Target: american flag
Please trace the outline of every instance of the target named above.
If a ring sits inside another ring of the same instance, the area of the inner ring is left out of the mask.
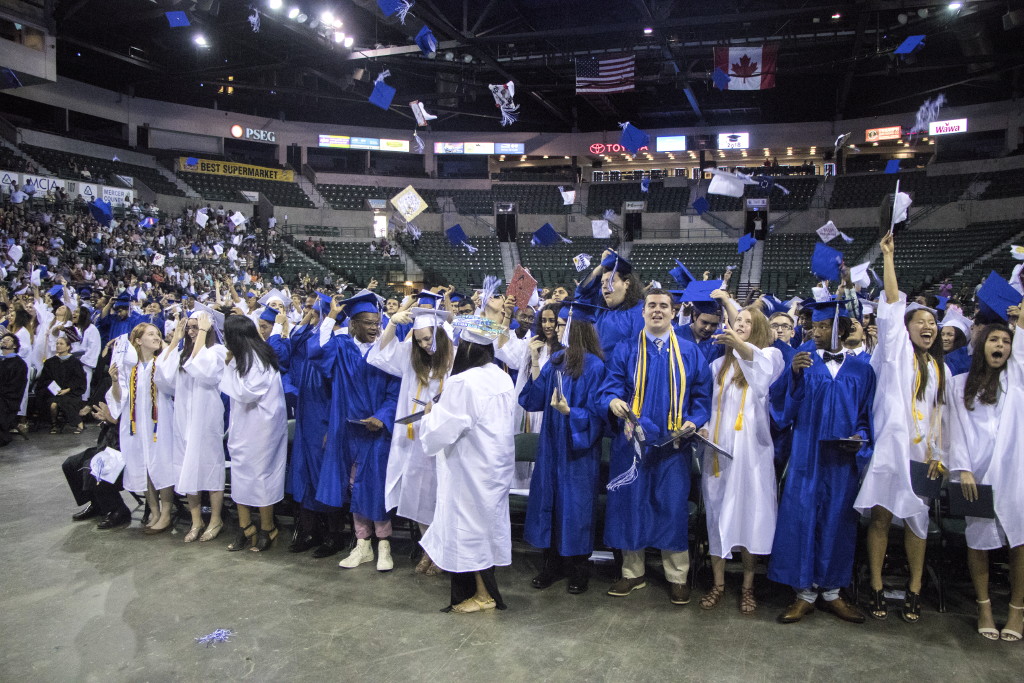
[[[635,55],[613,55],[600,58],[585,57],[576,59],[576,93],[611,93],[626,92],[634,90],[635,67]]]

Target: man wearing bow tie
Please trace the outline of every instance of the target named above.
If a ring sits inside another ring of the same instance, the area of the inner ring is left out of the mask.
[[[793,426],[792,450],[780,506],[768,578],[793,587],[797,598],[777,619],[782,623],[795,623],[818,607],[848,622],[863,623],[864,615],[840,596],[838,591],[851,582],[858,516],[852,506],[858,490],[859,466],[869,459],[871,431],[870,413],[875,391],[875,375],[870,365],[859,357],[843,354],[842,342],[852,329],[845,304],[836,300],[812,303],[812,340],[801,346],[793,361],[782,419]]]

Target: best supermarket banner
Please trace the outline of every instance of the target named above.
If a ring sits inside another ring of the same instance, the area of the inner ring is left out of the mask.
[[[247,178],[288,182],[294,182],[294,174],[291,170],[277,169],[237,163],[217,161],[191,157],[179,157],[177,169],[180,171],[220,175],[241,178]]]

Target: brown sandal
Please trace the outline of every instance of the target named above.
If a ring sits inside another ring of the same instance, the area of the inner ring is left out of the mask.
[[[723,583],[722,585],[714,585],[711,590],[702,597],[699,602],[700,609],[709,610],[716,608],[724,594],[725,587]]]
[[[757,603],[754,594],[753,588],[741,588],[741,597],[739,607],[740,612],[745,616],[749,616],[753,615],[757,607]]]

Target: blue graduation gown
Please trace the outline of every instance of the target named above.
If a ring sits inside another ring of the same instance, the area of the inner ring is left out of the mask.
[[[596,313],[596,320],[594,326],[598,333],[605,358],[610,358],[615,347],[624,340],[629,340],[635,343],[636,338],[644,326],[642,314],[643,308],[643,301],[638,302],[633,308],[621,310],[604,309],[605,303],[601,293],[601,283],[599,278],[594,278],[590,283],[586,282],[578,287],[575,294],[576,298],[585,303],[601,307]]]
[[[608,492],[604,538],[608,546],[625,550],[637,550],[649,547],[672,551],[688,551],[688,518],[692,449],[685,441],[679,450],[670,445],[661,448],[646,447],[635,482]],[[670,401],[669,351],[667,347],[659,353],[653,343],[645,338],[648,356],[647,387],[640,421],[649,443],[656,443],[668,436],[667,423]],[[700,427],[710,418],[713,383],[709,367],[695,344],[680,340],[680,349],[686,381],[683,403],[683,419]],[[630,403],[634,392],[634,375],[638,354],[637,342],[620,344],[606,365],[606,375],[600,391],[600,402],[606,408],[614,397]],[[620,419],[614,430],[609,476],[613,478],[627,471],[633,462],[634,449],[623,433]]]
[[[365,355],[348,334],[334,336],[323,349],[330,360],[329,375],[332,387],[332,402],[325,459],[316,498],[326,504],[339,507],[349,500],[351,512],[376,521],[388,519],[384,499],[386,471],[401,380],[367,363]],[[375,417],[383,423],[384,429],[374,432],[351,421]],[[356,471],[349,498],[348,485],[353,464]]]
[[[972,360],[967,346],[965,346],[945,355],[944,360],[952,375],[955,376],[969,372]]]
[[[679,339],[688,341],[696,345],[705,359],[708,366],[715,360],[724,355],[724,347],[720,345],[716,345],[711,337],[699,342],[693,336],[692,323],[675,328],[676,335]]]
[[[301,506],[311,510],[322,511],[327,509],[315,499],[316,489],[319,481],[324,451],[324,439],[328,426],[329,407],[331,402],[330,387],[316,363],[311,360],[322,356],[316,327],[308,326],[295,328],[289,339],[291,368],[297,381],[296,422],[291,461],[285,488]]]
[[[768,569],[768,579],[803,590],[814,585],[824,588],[839,588],[851,583],[858,515],[853,506],[859,487],[858,460],[866,461],[871,451],[866,446],[856,455],[819,442],[824,439],[845,438],[856,434],[871,439],[871,414],[876,382],[874,372],[868,363],[859,357],[847,357],[834,379],[823,361],[813,352],[813,364],[796,377],[790,371],[784,418],[793,420],[792,448],[784,490],[781,498],[772,554]],[[812,341],[799,350],[813,350]]]
[[[788,390],[792,360],[798,351],[789,344],[776,339],[771,345],[781,352],[785,364],[783,372],[771,386],[769,392],[769,402],[771,422],[771,433],[774,445],[776,462],[783,462],[788,459],[792,442],[792,425],[784,420],[786,394]]]
[[[112,339],[116,339],[122,335],[130,333],[135,326],[143,322],[149,322],[149,316],[132,312],[126,318],[122,319],[118,316],[116,312],[112,312],[106,316],[99,319],[96,324],[101,336],[101,341],[104,346]],[[160,328],[161,336],[163,333],[163,327]]]
[[[599,474],[602,446],[601,439],[607,406],[601,406],[597,398],[605,374],[604,361],[589,353],[585,358],[583,371],[578,379],[563,375],[562,390],[571,409],[569,416],[564,416],[550,405],[552,395],[558,384],[558,371],[562,366],[565,353],[560,351],[545,365],[536,381],[529,378],[519,397],[519,404],[528,412],[544,411],[538,453],[531,480],[524,535],[526,541],[538,548],[552,547],[552,531],[557,542],[556,550],[560,556],[590,555],[594,544],[594,504],[598,494]]]

